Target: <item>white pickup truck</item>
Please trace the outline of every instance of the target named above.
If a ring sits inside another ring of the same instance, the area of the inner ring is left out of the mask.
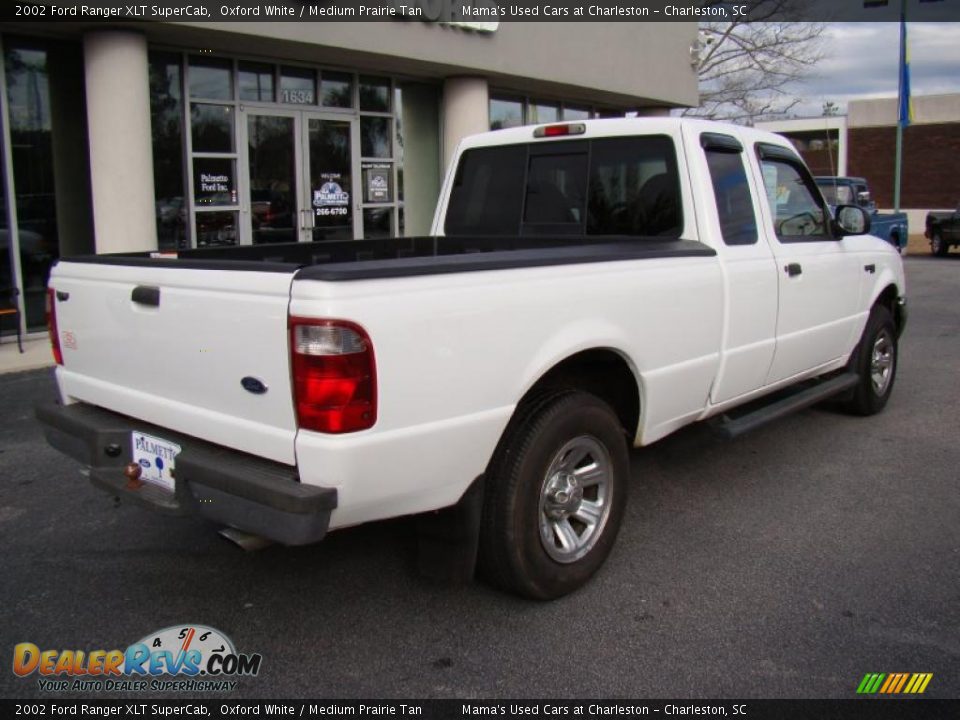
[[[60,402],[36,410],[51,444],[86,465],[90,480],[118,496],[176,513],[199,513],[217,522],[290,545],[318,541],[329,530],[402,515],[423,514],[423,552],[450,560],[461,575],[478,567],[494,584],[530,597],[555,598],[580,587],[604,563],[621,524],[629,483],[628,447],[647,445],[686,425],[709,418],[728,437],[830,397],[856,414],[881,411],[894,387],[898,339],[907,318],[902,260],[889,244],[869,234],[869,217],[858,207],[840,206],[831,214],[807,168],[787,141],[777,135],[706,121],[659,118],[602,120],[496,131],[464,139],[443,186],[431,237],[182,251],[176,259],[148,253],[71,258],[57,263],[50,280],[50,320]]]

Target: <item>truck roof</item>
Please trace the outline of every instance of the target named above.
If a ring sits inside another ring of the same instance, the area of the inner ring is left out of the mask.
[[[794,146],[781,135],[736,124],[695,118],[667,117],[638,117],[634,118],[616,118],[534,124],[491,131],[468,136],[461,141],[460,149],[498,145],[526,143],[533,141],[548,142],[567,139],[664,133],[671,134],[678,132],[683,127],[693,127],[702,132],[724,133],[739,138],[744,144],[762,142],[785,147],[796,153]],[[538,128],[555,125],[583,125],[584,131],[573,136],[543,137],[535,138],[534,131]]]

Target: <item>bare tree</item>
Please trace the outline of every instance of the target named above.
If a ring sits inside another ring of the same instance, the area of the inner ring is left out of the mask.
[[[755,0],[751,3],[750,22],[735,20],[728,22],[701,22],[699,32],[696,61],[700,90],[700,107],[688,110],[683,114],[748,123],[762,119],[786,115],[801,99],[792,94],[789,86],[803,79],[823,57],[821,38],[825,24],[791,21],[806,0]],[[713,0],[705,0],[704,5],[719,5]]]

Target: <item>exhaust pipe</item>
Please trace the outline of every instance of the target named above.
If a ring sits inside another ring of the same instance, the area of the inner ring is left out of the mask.
[[[220,535],[233,543],[241,549],[248,552],[257,551],[275,544],[272,540],[231,527],[226,527],[219,531]]]

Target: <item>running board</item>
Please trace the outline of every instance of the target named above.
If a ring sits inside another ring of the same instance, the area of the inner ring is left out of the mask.
[[[818,382],[802,390],[760,406],[755,409],[737,417],[731,417],[725,414],[712,423],[713,430],[720,436],[726,439],[732,439],[799,410],[809,407],[852,388],[858,383],[859,377],[855,373],[847,372],[827,380]]]

